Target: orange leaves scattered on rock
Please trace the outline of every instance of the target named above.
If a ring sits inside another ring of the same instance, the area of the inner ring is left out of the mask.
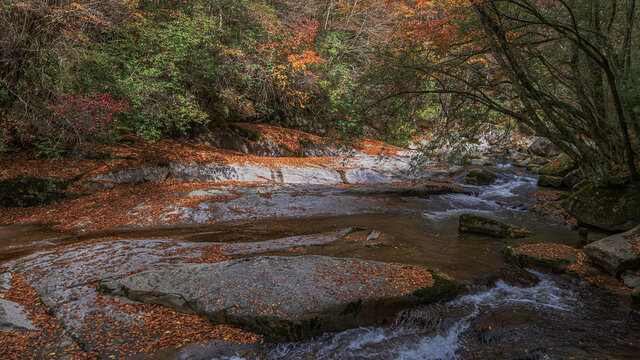
[[[198,315],[181,313],[162,305],[123,302],[118,299],[99,293],[91,300],[96,307],[105,311],[90,311],[82,320],[83,326],[74,330],[82,333],[80,337],[91,350],[86,352],[72,339],[66,333],[62,321],[48,314],[48,309],[40,300],[35,291],[20,274],[13,274],[11,287],[3,298],[23,305],[28,312],[28,318],[41,330],[28,332],[4,331],[0,332],[0,358],[5,359],[47,358],[54,359],[62,358],[77,359],[95,359],[99,354],[112,358],[125,359],[141,353],[151,353],[164,348],[179,347],[187,344],[205,342],[215,339],[221,339],[237,343],[250,343],[263,340],[262,336],[224,325],[214,325],[204,317]],[[116,313],[128,316],[111,316]]]
[[[537,243],[535,244],[531,244],[521,245],[513,248],[514,251],[520,253],[527,255],[531,255],[546,258],[553,259],[559,256],[568,254],[572,253],[575,254],[579,254],[583,252],[570,246],[562,244],[546,243]]]
[[[406,150],[392,145],[375,140],[368,140],[364,140],[357,145],[358,150],[359,150],[366,154],[371,155],[377,156],[381,155],[392,156],[396,156],[402,151]]]
[[[113,190],[98,190],[86,196],[44,206],[25,208],[0,208],[0,218],[3,223],[22,223],[38,221],[48,223],[57,223],[64,228],[81,227],[85,230],[98,230],[117,227],[137,225],[143,215],[147,217],[159,216],[164,213],[163,209],[170,205],[182,204],[189,205],[206,200],[211,201],[227,201],[234,197],[209,197],[189,198],[183,196],[188,192],[209,187],[212,183],[182,183],[169,180],[161,183],[125,184],[117,185]],[[170,222],[173,218],[167,217],[163,222]],[[156,224],[162,224],[163,220],[158,220]],[[136,208],[140,203],[145,206]]]
[[[208,246],[199,248],[202,255],[199,257],[185,259],[184,262],[193,263],[215,263],[228,260],[232,257],[225,255],[221,252],[220,246],[216,245],[211,245],[213,246]]]
[[[222,339],[238,343],[250,343],[262,340],[262,336],[237,329],[224,325],[213,325],[204,317],[198,315],[181,313],[165,306],[154,304],[126,303],[100,293],[95,301],[95,305],[113,312],[134,315],[137,321],[125,320],[121,322],[115,318],[99,312],[94,312],[88,315],[85,320],[92,332],[91,336],[96,350],[100,353],[110,353],[115,354],[120,358],[127,358],[140,353],[150,353],[164,348],[179,347],[191,343],[200,343],[215,339]],[[131,341],[121,341],[124,334]],[[100,326],[101,323],[108,323],[108,327]]]
[[[65,333],[62,322],[48,313],[48,309],[40,300],[33,289],[21,274],[13,274],[10,284],[10,288],[5,295],[4,299],[20,304],[24,307],[27,313],[27,318],[40,330],[25,332],[7,331],[9,332],[0,331],[0,358],[5,359],[45,358],[55,359],[67,356],[71,359],[93,359],[96,355],[82,350],[78,344],[70,339]],[[32,352],[31,357],[24,354],[28,350]]]
[[[557,201],[561,199],[561,198],[565,193],[565,192],[557,190],[550,190],[547,189],[543,190],[539,190],[531,194],[530,196],[540,201]]]

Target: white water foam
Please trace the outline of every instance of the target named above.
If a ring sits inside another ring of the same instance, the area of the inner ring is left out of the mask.
[[[466,194],[448,194],[430,197],[429,201],[425,203],[426,208],[422,215],[423,218],[433,221],[436,221],[466,213],[472,213],[485,216],[495,216],[505,219],[499,212],[505,210],[519,212],[526,210],[520,209],[516,205],[519,203],[513,199],[522,199],[522,195],[527,195],[536,190],[536,180],[535,176],[525,175],[500,174],[499,178],[494,184],[477,186],[471,185],[466,185],[466,187],[477,192],[477,196]]]
[[[564,300],[576,298],[569,290],[559,288],[548,276],[533,272],[542,279],[536,286],[525,288],[508,285],[500,281],[492,288],[478,293],[461,296],[441,306],[437,313],[440,319],[449,320],[441,322],[433,332],[420,326],[420,319],[432,320],[433,312],[415,310],[406,315],[401,314],[396,322],[396,326],[389,328],[376,328],[372,327],[347,330],[339,333],[327,334],[306,342],[282,344],[277,346],[262,357],[266,359],[386,359],[409,360],[454,360],[459,359],[458,353],[462,345],[460,339],[462,334],[469,329],[471,322],[484,311],[495,308],[511,308],[524,305],[528,308],[549,309],[559,313],[571,311],[574,305]],[[242,358],[223,358],[237,360]]]

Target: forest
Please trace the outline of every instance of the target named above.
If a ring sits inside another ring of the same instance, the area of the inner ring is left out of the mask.
[[[137,360],[362,359],[386,360],[533,359],[638,359],[640,344],[640,3],[630,0],[0,0],[0,359],[133,359]]]
[[[638,85],[640,74],[636,1],[601,0],[587,1],[394,1],[361,0],[349,1],[109,1],[99,2],[44,1],[5,1],[0,17],[5,31],[1,45],[0,136],[3,150],[36,146],[44,156],[58,156],[77,149],[83,142],[108,140],[122,132],[132,132],[150,140],[188,137],[212,127],[225,127],[230,122],[268,123],[336,137],[373,136],[401,146],[426,132],[450,135],[448,140],[470,139],[487,126],[509,129],[519,125],[551,139],[599,182],[609,182],[608,175],[620,173],[637,180],[640,91]]]

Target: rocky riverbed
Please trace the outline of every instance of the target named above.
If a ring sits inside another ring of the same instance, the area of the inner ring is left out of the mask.
[[[5,220],[14,223],[65,219],[57,229],[43,223],[0,227],[3,262],[0,267],[0,354],[6,358],[160,358],[169,359],[254,358],[372,358],[443,359],[483,357],[506,358],[528,356],[532,358],[605,357],[632,359],[639,349],[633,338],[640,334],[628,287],[635,283],[637,230],[603,239],[580,249],[585,240],[565,219],[540,214],[538,178],[522,167],[494,163],[505,155],[492,155],[488,150],[474,172],[429,161],[408,150],[394,149],[380,154],[360,152],[297,163],[287,159],[271,164],[241,161],[222,164],[171,161],[110,171],[89,171],[71,192],[89,192],[57,203],[31,208],[1,210]],[[548,275],[520,270],[513,265],[558,274]],[[554,195],[546,198],[551,203],[562,201]],[[608,289],[604,293],[588,283]],[[615,339],[604,334],[614,330]],[[571,327],[576,334],[562,333]]]

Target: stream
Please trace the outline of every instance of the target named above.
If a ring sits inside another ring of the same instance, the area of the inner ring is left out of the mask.
[[[592,286],[586,286],[581,281],[532,271],[541,279],[537,285],[529,287],[509,286],[501,280],[491,287],[469,286],[468,293],[446,303],[422,306],[400,312],[391,327],[365,327],[321,336],[310,341],[263,346],[249,351],[212,355],[210,359],[372,359],[425,360],[448,359],[637,359],[640,352],[640,315],[621,305],[618,299]],[[385,248],[365,251],[346,244],[335,244],[308,251],[312,253],[339,256],[354,256],[378,260],[397,261],[437,267],[459,279],[472,279],[473,275],[506,266],[499,253],[504,242],[478,235],[457,235],[457,215],[471,212],[523,225],[537,233],[526,242],[551,241],[575,245],[580,240],[576,233],[556,220],[535,215],[528,210],[534,202],[528,195],[537,189],[535,176],[520,173],[518,169],[504,166],[496,169],[500,174],[498,181],[490,186],[471,186],[478,195],[452,194],[433,196],[428,199],[403,199],[413,216],[393,214],[350,220],[353,225],[375,224],[376,229],[396,235],[395,240]]]
[[[526,287],[512,286],[500,281],[491,286],[471,285],[459,296],[451,301],[408,309],[400,313],[390,327],[366,327],[328,334],[303,342],[203,349],[181,352],[166,352],[153,358],[206,359],[475,359],[637,359],[640,353],[640,316],[622,304],[619,299],[599,289],[565,277],[535,273],[541,279],[537,285]],[[133,238],[179,235],[189,241],[206,242],[248,242],[329,231],[354,226],[377,230],[386,236],[384,244],[371,248],[343,240],[328,245],[308,247],[306,253],[420,265],[441,270],[459,280],[471,282],[479,274],[511,267],[503,261],[500,250],[508,242],[486,236],[457,233],[457,217],[463,213],[474,213],[514,223],[535,231],[535,236],[521,240],[509,240],[508,244],[550,241],[576,246],[580,241],[579,235],[557,220],[536,215],[529,210],[536,201],[527,195],[537,190],[535,176],[507,165],[490,169],[499,173],[499,179],[491,186],[468,186],[475,194],[450,194],[419,198],[388,198],[389,208],[403,210],[383,213],[229,222],[218,224],[169,229],[127,230],[80,235],[54,230],[44,225],[0,226],[0,261],[19,257],[36,250],[84,240],[91,237],[122,236]],[[269,255],[292,255],[285,252],[274,252]]]

